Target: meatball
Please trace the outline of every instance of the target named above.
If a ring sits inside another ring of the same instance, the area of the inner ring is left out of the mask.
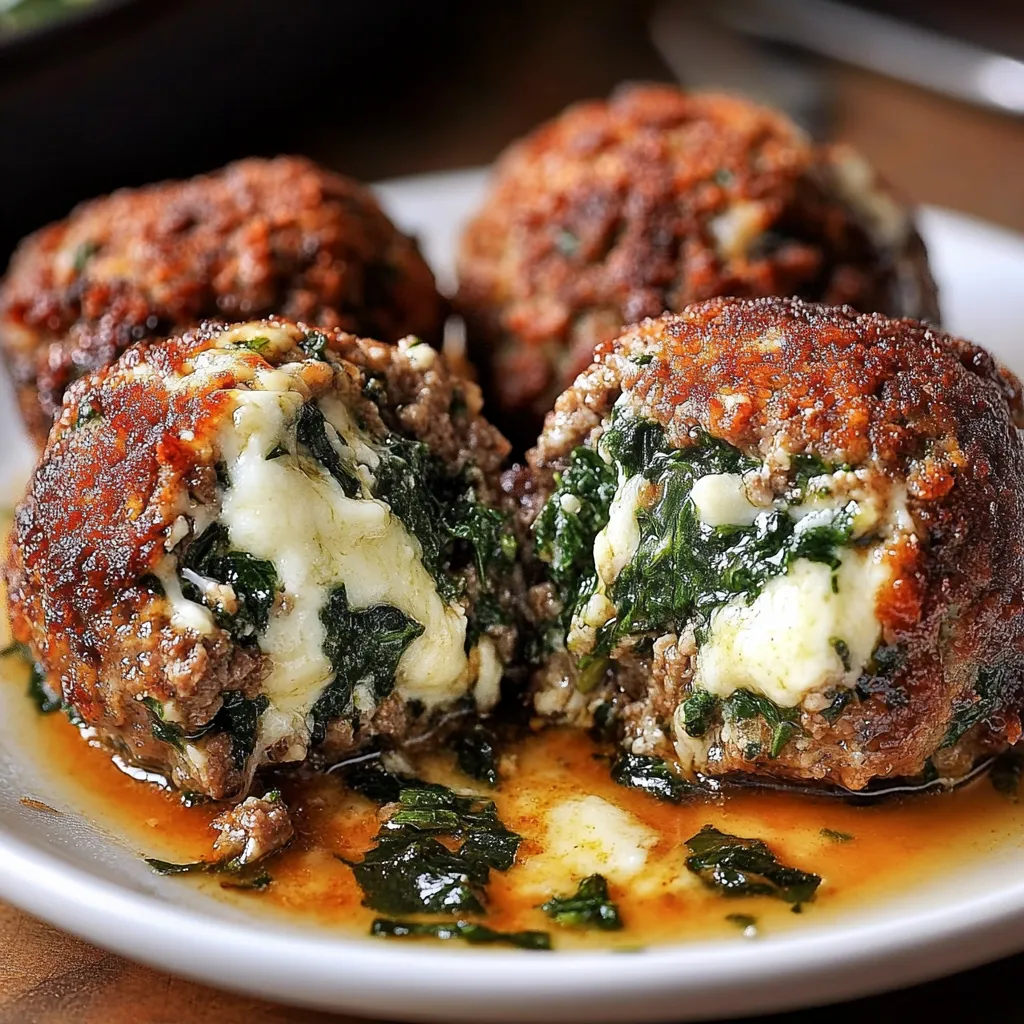
[[[512,621],[515,542],[502,502],[498,469],[509,448],[506,440],[480,416],[480,389],[450,373],[438,352],[413,338],[390,345],[279,319],[228,326],[208,324],[168,340],[144,342],[71,386],[15,519],[6,573],[13,629],[85,728],[124,759],[187,789],[219,799],[245,793],[255,770],[266,764],[334,762],[361,747],[410,743],[460,714],[486,713],[497,701],[503,671],[517,641]]]
[[[461,242],[458,303],[467,320],[470,353],[480,369],[494,421],[515,441],[531,444],[557,395],[590,363],[595,344],[616,337],[623,325],[716,296],[788,296],[937,321],[936,295],[923,246],[909,214],[860,155],[845,146],[815,146],[783,115],[734,97],[684,92],[669,86],[634,86],[619,91],[608,101],[576,105],[511,148],[499,162],[486,202],[467,228]]]
[[[559,399],[537,445],[528,455],[529,473],[514,478],[534,550],[529,604],[538,632],[533,701],[540,716],[585,725],[612,715],[632,753],[675,758],[685,769],[712,776],[738,772],[862,788],[875,779],[937,771],[949,779],[967,770],[976,757],[1018,740],[1024,686],[1024,450],[1020,383],[981,349],[915,321],[781,299],[716,299],[635,326],[597,350],[595,361]]]
[[[301,158],[246,159],[207,176],[119,192],[81,205],[64,221],[49,226],[24,241],[15,254],[0,292],[0,346],[15,383],[21,410],[31,433],[42,444],[69,382],[112,361],[134,341],[162,336],[212,318],[241,321],[275,314],[394,342],[409,333],[438,342],[445,311],[432,276],[414,241],[396,230],[367,189]]]

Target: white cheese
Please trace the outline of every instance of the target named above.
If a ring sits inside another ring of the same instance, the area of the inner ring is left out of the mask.
[[[261,745],[265,749],[285,738],[301,757],[307,732],[306,715],[332,677],[332,668],[322,649],[325,633],[319,614],[331,589],[344,583],[350,608],[359,609],[382,603],[397,607],[424,627],[424,633],[409,645],[397,666],[395,691],[405,700],[418,699],[430,708],[457,698],[469,688],[469,671],[464,648],[466,621],[462,607],[444,604],[423,564],[420,546],[383,501],[348,498],[337,483],[315,460],[290,454],[268,461],[265,456],[293,425],[304,398],[295,390],[236,391],[236,406],[230,427],[224,431],[220,442],[231,484],[224,492],[221,518],[235,547],[273,562],[286,595],[286,609],[273,615],[259,646],[272,662],[262,688],[273,706],[262,722]],[[325,402],[332,423],[342,428],[340,441],[359,456],[366,456],[366,442],[336,406]],[[283,373],[284,382],[276,378],[259,382],[280,384],[293,380]]]
[[[633,815],[596,795],[570,798],[554,806],[549,812],[545,851],[546,856],[557,859],[561,866],[580,877],[599,873],[614,881],[627,881],[643,871],[650,851],[658,842],[658,834]]]
[[[739,688],[764,695],[782,707],[796,706],[811,692],[827,685],[854,686],[880,637],[881,629],[875,608],[878,591],[886,582],[890,572],[883,562],[881,544],[865,551],[846,549],[841,552],[842,564],[836,572],[838,593],[832,590],[832,570],[825,564],[798,558],[786,575],[772,578],[750,605],[742,595],[713,612],[708,637],[697,653],[694,685],[724,698]],[[845,669],[832,639],[842,640],[848,648],[849,669]]]
[[[702,522],[711,527],[752,525],[764,509],[754,505],[748,499],[742,476],[738,474],[709,474],[695,481],[690,496],[698,516]]]
[[[637,475],[620,482],[610,506],[608,523],[596,536],[594,544],[594,560],[599,578],[606,587],[611,585],[621,571],[635,555],[640,539],[640,533],[636,515],[639,494],[647,482],[643,475]]]
[[[184,598],[176,571],[176,565],[169,560],[165,567],[156,573],[159,579],[171,608],[171,626],[181,631],[190,631],[203,635],[213,632],[215,623],[211,612],[203,605]]]

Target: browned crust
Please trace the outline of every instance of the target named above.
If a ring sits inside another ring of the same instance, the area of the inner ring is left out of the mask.
[[[68,218],[41,230],[20,244],[0,291],[0,346],[17,385],[20,406],[30,431],[42,444],[67,385],[78,376],[111,363],[131,342],[162,336],[212,318],[239,320],[278,315],[394,342],[411,333],[439,343],[445,306],[415,242],[395,229],[367,188],[301,158],[284,157],[271,160],[249,159],[202,177],[118,192],[79,206]]]
[[[749,296],[798,295],[806,299],[938,321],[936,297],[922,242],[910,223],[896,246],[873,241],[865,212],[854,210],[841,196],[836,167],[852,153],[841,147],[815,148],[786,117],[738,98],[687,92],[668,86],[633,86],[616,92],[608,101],[575,105],[510,148],[498,163],[487,200],[464,232],[459,259],[459,306],[469,322],[469,342],[497,422],[516,440],[531,440],[555,397],[589,364],[595,344],[618,335],[622,325],[719,295]],[[742,252],[725,253],[715,244],[713,219],[741,204],[754,220],[756,241]],[[888,188],[873,182],[892,204]]]
[[[777,760],[745,761],[741,750],[724,747],[712,771],[739,770],[830,781],[858,789],[877,776],[914,775],[940,745],[957,701],[970,700],[978,667],[1009,665],[1013,679],[999,712],[965,741],[972,751],[995,748],[1018,739],[1024,686],[1024,446],[1014,423],[1021,422],[1020,382],[977,347],[916,322],[780,299],[719,299],[689,307],[679,315],[644,321],[598,349],[595,363],[559,399],[536,448],[529,453],[529,487],[519,483],[525,521],[530,521],[553,488],[553,475],[627,391],[632,409],[665,425],[675,444],[684,445],[694,424],[746,452],[764,457],[776,449],[816,454],[827,461],[871,468],[905,485],[919,542],[904,542],[889,552],[894,581],[877,606],[885,644],[905,644],[908,657],[894,679],[910,696],[906,704],[889,706],[879,694],[854,705],[831,727],[817,714],[804,714],[802,724],[813,742],[804,749],[790,743]],[[677,697],[652,680],[665,670],[648,662],[634,720],[649,712],[662,721]],[[641,354],[655,356],[647,366],[630,359]],[[636,675],[624,685],[636,695]]]
[[[5,573],[13,636],[26,645],[88,724],[135,762],[163,772],[179,784],[219,798],[237,791],[245,780],[230,766],[230,748],[207,747],[209,768],[200,776],[171,746],[152,737],[152,718],[139,699],[145,695],[176,703],[188,731],[209,722],[229,689],[255,696],[265,670],[259,651],[235,643],[223,629],[203,637],[171,627],[169,603],[148,579],[165,557],[164,542],[190,501],[210,503],[216,486],[217,430],[231,410],[223,391],[245,381],[244,366],[266,366],[264,356],[240,348],[233,368],[186,389],[169,387],[170,380],[201,352],[214,346],[224,326],[209,323],[173,339],[137,344],[112,365],[95,371],[71,385],[25,497],[17,508]],[[401,348],[325,329],[328,362],[308,360],[304,379],[314,397],[334,388],[358,405],[368,422],[381,422],[423,441],[450,466],[470,465],[473,482],[483,501],[499,500],[498,468],[509,450],[507,441],[481,417],[479,388],[449,373],[440,355],[424,370],[416,369]],[[380,408],[360,393],[372,376],[384,377],[387,398]],[[298,347],[269,356],[273,365],[307,359]],[[293,332],[297,343],[306,328],[277,320],[267,322]],[[80,410],[89,407],[103,414],[78,426]],[[364,742],[375,731],[368,722],[353,746]]]

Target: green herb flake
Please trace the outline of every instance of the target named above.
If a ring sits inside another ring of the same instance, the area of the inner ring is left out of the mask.
[[[407,647],[424,632],[424,627],[393,606],[376,605],[360,610],[350,610],[344,585],[333,588],[319,614],[325,630],[323,650],[333,667],[335,677],[311,708],[313,743],[324,740],[328,722],[349,712],[356,685],[370,684],[375,701],[380,702],[392,692],[398,664]]]
[[[266,890],[271,885],[273,880],[271,876],[266,872],[262,872],[250,878],[227,879],[220,881],[220,888],[244,891],[256,891],[261,892]]]
[[[700,792],[699,787],[680,777],[665,759],[650,756],[625,753],[616,760],[611,769],[611,775],[614,782],[625,787],[641,789],[662,801],[677,803],[690,796]]]
[[[323,356],[328,346],[328,336],[322,332],[315,330],[309,330],[305,332],[303,339],[299,341],[299,348],[309,357],[315,359],[323,359]]]
[[[270,338],[258,335],[253,337],[241,340],[235,343],[235,348],[246,349],[260,354],[270,345]]]
[[[824,838],[837,843],[846,843],[854,840],[854,835],[849,833],[825,827],[820,830],[820,835]]]
[[[373,921],[370,931],[371,937],[386,938],[432,938],[444,941],[459,939],[471,944],[503,944],[526,950],[551,950],[550,934],[541,931],[499,932],[479,923],[459,920],[450,922],[434,923],[407,922],[378,918]]]
[[[85,241],[76,248],[73,258],[73,268],[76,274],[82,274],[90,260],[100,251],[101,247],[99,244],[93,241]]]
[[[76,414],[74,429],[79,429],[91,422],[98,420],[102,418],[102,413],[98,405],[94,404],[92,400],[85,400],[79,403]]]
[[[682,713],[684,729],[689,736],[697,738],[704,736],[710,727],[720,707],[720,701],[715,695],[703,690],[695,690],[692,695],[682,703]]]
[[[757,896],[772,896],[798,907],[803,903],[812,900],[821,881],[820,876],[783,865],[763,840],[738,837],[725,833],[710,825],[706,825],[686,843],[690,853],[685,862],[687,868],[701,879],[705,885],[728,897]]]
[[[595,874],[582,879],[575,894],[568,897],[553,897],[539,907],[557,924],[564,927],[593,928],[604,930],[620,930],[623,926],[617,905],[610,900],[607,881],[601,874]]]

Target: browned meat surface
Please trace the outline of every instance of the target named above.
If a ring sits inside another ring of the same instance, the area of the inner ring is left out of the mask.
[[[715,296],[788,296],[937,321],[938,307],[925,253],[908,211],[858,154],[843,146],[815,147],[786,117],[737,98],[686,92],[667,86],[634,86],[617,91],[608,101],[578,104],[510,148],[498,163],[487,200],[464,232],[459,261],[459,305],[468,320],[470,352],[479,367],[495,422],[524,448],[531,444],[556,396],[590,363],[595,345],[616,336],[623,325]]]
[[[217,816],[210,824],[219,834],[212,847],[218,859],[236,861],[239,866],[247,866],[265,858],[285,847],[295,835],[287,807],[278,792],[273,791],[261,798],[251,796]]]
[[[410,333],[438,343],[445,307],[414,241],[396,230],[367,189],[302,158],[241,161],[206,176],[123,191],[80,205],[66,220],[50,225],[24,241],[14,256],[0,292],[0,346],[16,384],[23,417],[40,444],[45,438],[65,388],[77,377],[111,363],[131,343],[176,332],[208,318],[239,320],[278,315],[394,342]]]

